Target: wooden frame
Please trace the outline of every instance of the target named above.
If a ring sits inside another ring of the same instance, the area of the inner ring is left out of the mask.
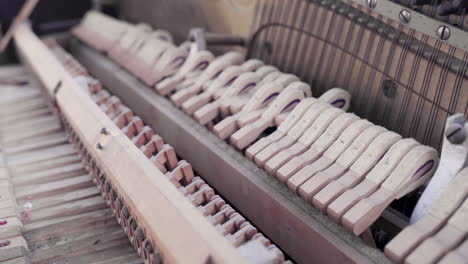
[[[128,204],[139,224],[145,231],[161,254],[163,260],[172,263],[205,263],[210,260],[216,263],[245,263],[246,261],[188,201],[120,130],[90,99],[53,56],[47,48],[31,31],[24,23],[14,33],[17,48],[25,64],[28,65],[41,82],[50,96],[54,98],[62,114],[66,117],[86,148],[95,160],[97,165],[103,170],[117,191]],[[108,135],[99,133],[105,127],[109,133]],[[99,143],[102,149],[95,147]],[[139,177],[137,182],[134,177]]]

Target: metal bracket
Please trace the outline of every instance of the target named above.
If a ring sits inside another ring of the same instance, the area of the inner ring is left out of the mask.
[[[191,41],[195,42],[199,50],[206,50],[208,46],[245,46],[246,41],[243,37],[234,35],[219,33],[210,32],[206,32],[204,28],[194,28],[190,30],[188,38]]]
[[[376,12],[393,20],[398,21],[426,35],[435,39],[438,39],[450,45],[468,52],[468,33],[452,25],[442,22],[400,5],[387,0],[349,0],[351,1],[368,8]]]

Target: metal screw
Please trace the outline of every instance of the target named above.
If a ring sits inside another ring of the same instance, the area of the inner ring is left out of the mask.
[[[442,25],[441,27],[440,25],[436,32],[437,35],[440,39],[445,40],[449,39],[451,34],[450,28],[449,28],[446,26]]]
[[[106,128],[102,128],[100,132],[100,133],[104,135],[108,135],[109,133]]]
[[[98,142],[96,146],[98,148],[96,149],[102,150],[103,148],[102,144]]]
[[[377,0],[366,0],[367,5],[368,7],[373,9],[374,8],[375,8],[377,4]]]
[[[399,17],[401,21],[402,22],[406,24],[410,22],[411,18],[411,14],[408,10],[404,9],[400,12]]]

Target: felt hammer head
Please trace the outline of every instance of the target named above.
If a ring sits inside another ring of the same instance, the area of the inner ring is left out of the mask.
[[[445,135],[448,141],[453,144],[461,144],[466,140],[466,136],[467,132],[465,128],[465,118],[463,114],[458,114],[453,115],[448,118],[445,131]]]

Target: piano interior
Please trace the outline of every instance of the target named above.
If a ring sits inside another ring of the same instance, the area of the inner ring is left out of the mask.
[[[69,7],[61,1],[27,0],[1,39],[0,79],[0,262],[8,264],[37,263],[430,263],[468,263],[468,28],[467,1],[383,0],[169,0],[71,1]]]

